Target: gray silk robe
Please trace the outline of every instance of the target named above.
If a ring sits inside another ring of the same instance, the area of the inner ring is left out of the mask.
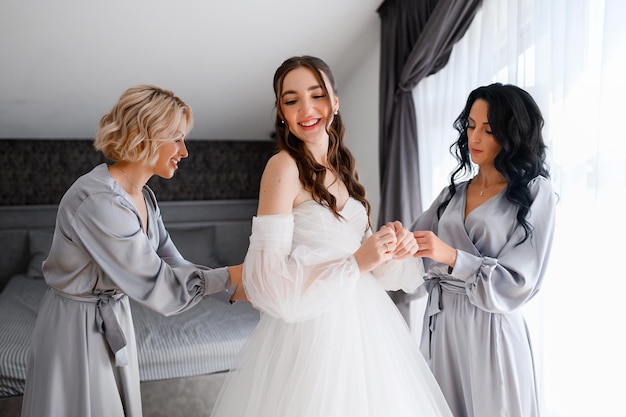
[[[426,272],[425,283],[429,296],[424,321],[421,348],[448,402],[455,417],[532,417],[540,415],[530,337],[520,308],[534,296],[540,288],[547,265],[554,233],[556,196],[549,181],[539,176],[528,185],[534,200],[530,212],[529,221],[533,228],[533,236],[517,247],[524,231],[516,220],[516,208],[506,199],[504,190],[472,211],[464,218],[467,182],[461,183],[441,218],[437,219],[437,208],[449,193],[446,187],[426,212],[411,225],[411,230],[432,230],[445,242],[457,250],[457,260],[453,270],[449,271],[448,266],[424,258]]]
[[[101,164],[75,182],[60,201],[53,241],[49,256],[43,265],[44,277],[50,288],[43,298],[32,337],[22,411],[22,417],[62,416],[67,417],[141,417],[142,413],[135,337],[129,301],[129,297],[164,315],[176,314],[196,304],[205,296],[229,288],[230,278],[226,268],[211,269],[191,264],[182,257],[171,240],[164,226],[155,196],[147,186],[143,190],[148,209],[148,231],[144,233],[139,215],[130,197],[109,174],[106,164]]]

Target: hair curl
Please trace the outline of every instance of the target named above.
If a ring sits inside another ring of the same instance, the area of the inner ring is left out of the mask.
[[[279,150],[286,150],[295,159],[299,172],[299,178],[306,190],[310,191],[315,201],[330,208],[336,217],[341,217],[337,207],[336,198],[323,186],[327,167],[318,163],[303,142],[292,133],[284,121],[280,100],[282,93],[284,77],[292,70],[303,67],[312,71],[329,101],[331,100],[327,84],[324,78],[326,78],[334,94],[338,95],[334,77],[328,65],[319,58],[305,55],[292,57],[284,61],[275,73],[273,83],[276,101],[275,102],[276,114],[275,125]],[[359,181],[355,159],[344,143],[345,130],[340,113],[333,115],[328,115],[332,122],[326,129],[329,136],[329,144],[327,156],[328,168],[332,169],[346,186],[350,196],[361,202],[366,209],[369,219],[371,207],[366,197],[366,191],[364,187]]]
[[[458,139],[450,146],[450,150],[459,163],[450,176],[450,197],[437,208],[440,217],[456,191],[457,182],[471,173],[473,168],[469,151],[467,131],[469,114],[475,101],[481,99],[488,103],[488,120],[495,140],[502,147],[495,159],[494,165],[507,181],[505,197],[517,207],[517,220],[524,230],[525,236],[518,244],[522,243],[532,235],[532,225],[526,220],[533,200],[528,187],[529,182],[538,176],[550,178],[549,168],[546,162],[546,147],[542,134],[544,120],[538,105],[528,92],[514,85],[508,84],[495,83],[479,87],[472,91],[468,97],[465,107],[452,125],[459,133]]]
[[[182,120],[187,120],[187,131],[185,135],[191,130],[193,121],[192,109],[172,92],[152,85],[139,85],[128,89],[122,94],[118,102],[113,106],[112,110],[101,118],[94,142],[94,147],[103,153],[105,157],[114,161],[122,161],[135,162],[143,161],[150,166],[154,165],[158,159],[158,150],[162,144],[175,137],[179,125]]]

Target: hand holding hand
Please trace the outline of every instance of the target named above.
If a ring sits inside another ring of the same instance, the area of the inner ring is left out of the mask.
[[[394,250],[395,250],[397,241],[395,230],[391,227],[384,225],[375,233],[368,238],[354,254],[354,256],[359,266],[361,272],[368,272],[387,260],[392,259]]]
[[[404,227],[400,221],[393,221],[385,225],[395,230],[397,243],[393,255],[393,259],[398,260],[402,260],[414,255],[418,250],[418,245],[413,233]]]
[[[451,267],[455,266],[457,254],[456,249],[443,242],[436,234],[431,231],[418,231],[420,230],[412,232],[419,247],[418,252],[413,256],[420,257],[427,257],[437,262],[444,263]]]

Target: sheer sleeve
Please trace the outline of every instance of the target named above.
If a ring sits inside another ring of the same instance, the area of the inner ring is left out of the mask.
[[[425,271],[423,262],[421,258],[410,257],[403,260],[391,260],[384,263],[375,268],[372,273],[385,290],[390,291],[402,290],[406,293],[414,293],[424,282],[424,275]],[[364,236],[363,242],[373,233],[370,228]]]
[[[341,300],[347,292],[352,290],[360,275],[360,271],[352,253],[341,253],[336,250],[298,246],[292,247],[294,224],[293,215],[264,215],[254,217],[249,248],[244,261],[243,276],[244,287],[248,298],[255,307],[263,312],[290,322],[302,321],[318,316]]]
[[[373,275],[377,278],[380,284],[388,291],[393,291],[402,290],[409,294],[414,293],[424,282],[424,269],[423,262],[421,258],[410,257],[403,260],[391,260],[382,264],[372,271]]]

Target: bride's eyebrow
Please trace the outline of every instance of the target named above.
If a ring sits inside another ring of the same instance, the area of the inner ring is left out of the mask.
[[[284,97],[286,95],[293,94],[297,94],[297,92],[293,90],[288,90],[284,92],[283,92],[281,96],[282,97]],[[311,91],[323,88],[319,85],[313,85],[307,89],[307,91]]]

